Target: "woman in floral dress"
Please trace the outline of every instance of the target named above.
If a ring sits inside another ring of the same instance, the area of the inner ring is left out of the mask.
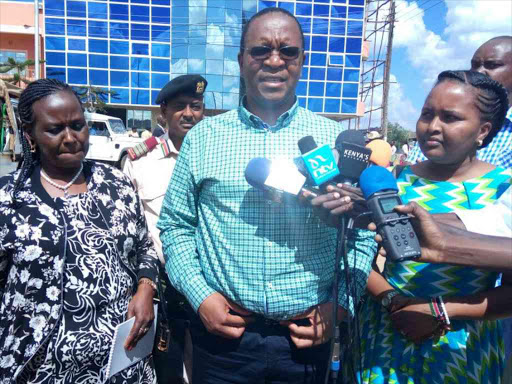
[[[124,347],[131,350],[147,331],[154,318],[152,301],[157,274],[157,258],[147,234],[146,225],[139,200],[129,180],[117,169],[84,160],[88,147],[88,130],[80,101],[69,86],[56,80],[44,79],[30,84],[20,97],[19,110],[22,126],[24,157],[21,169],[0,179],[0,383],[47,384],[94,384],[107,382],[106,367],[116,325],[135,315],[135,322]],[[147,358],[114,376],[112,383],[155,383],[151,358]]]

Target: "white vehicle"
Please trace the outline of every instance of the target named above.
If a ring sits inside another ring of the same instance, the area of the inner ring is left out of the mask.
[[[86,158],[114,164],[120,168],[126,157],[128,149],[145,140],[141,138],[128,137],[128,132],[122,120],[118,118],[96,113],[90,113],[86,112],[85,116],[89,129],[89,149]]]

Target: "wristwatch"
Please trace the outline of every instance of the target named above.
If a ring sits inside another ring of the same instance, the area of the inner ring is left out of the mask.
[[[381,304],[385,309],[389,311],[390,307],[391,306],[393,297],[397,296],[399,293],[398,291],[394,290],[387,292],[382,298],[381,300]]]

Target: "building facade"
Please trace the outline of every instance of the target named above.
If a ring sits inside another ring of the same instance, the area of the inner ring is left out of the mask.
[[[57,78],[76,86],[91,85],[112,91],[107,100],[111,105],[129,109],[150,109],[161,87],[173,77],[187,73],[200,73],[207,79],[206,105],[208,109],[227,110],[238,107],[244,88],[241,83],[237,58],[242,27],[253,14],[265,7],[278,6],[296,15],[305,33],[306,60],[297,91],[300,105],[313,111],[341,118],[354,117],[358,111],[361,63],[363,56],[363,43],[365,0],[317,0],[275,1],[241,0],[118,0],[114,1],[44,0],[44,13],[46,76]]]

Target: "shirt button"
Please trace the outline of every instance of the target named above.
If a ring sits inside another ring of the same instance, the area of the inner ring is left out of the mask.
[[[273,285],[270,281],[268,284],[267,282],[267,287],[271,289],[273,288]]]
[[[267,243],[266,241],[266,246],[270,247],[274,244],[272,242],[268,241]]]

